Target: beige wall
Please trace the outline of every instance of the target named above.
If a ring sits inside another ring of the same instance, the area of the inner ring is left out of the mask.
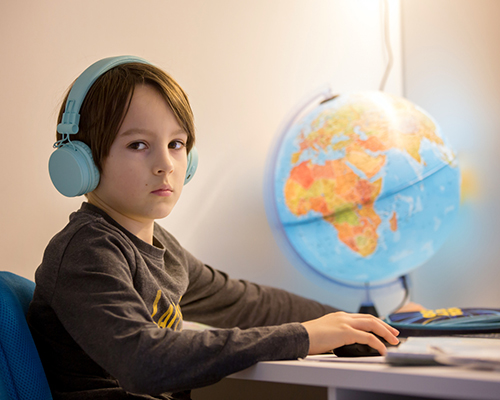
[[[57,110],[65,89],[82,70],[97,59],[112,55],[131,54],[141,56],[163,67],[173,75],[188,92],[196,115],[200,164],[196,177],[186,187],[178,207],[161,224],[174,233],[185,247],[202,260],[235,276],[278,286],[346,308],[357,308],[356,304],[306,280],[289,263],[277,247],[268,225],[263,205],[262,184],[267,153],[278,126],[290,109],[306,95],[326,83],[331,83],[335,91],[378,89],[385,63],[381,34],[381,15],[378,0],[298,0],[214,1],[128,0],[27,0],[2,2],[0,6],[0,32],[2,62],[0,66],[0,105],[1,139],[0,170],[3,193],[0,212],[2,268],[32,279],[47,242],[66,223],[69,213],[79,207],[82,198],[66,199],[51,186],[46,164],[52,151]],[[398,0],[393,0],[391,24],[396,63],[387,86],[388,91],[400,94],[402,89]]]
[[[403,52],[405,96],[431,113],[451,140],[457,150],[462,170],[468,182],[460,216],[455,231],[441,250],[425,265],[413,274],[415,300],[422,302],[429,307],[466,306],[500,307],[500,245],[500,216],[498,202],[500,195],[500,26],[500,2],[496,0],[402,0]],[[472,176],[472,186],[469,180]]]
[[[65,199],[52,188],[47,172],[47,161],[52,151],[56,113],[65,88],[89,63],[106,56],[124,54],[140,55],[168,70],[189,93],[196,116],[200,167],[194,180],[186,187],[177,209],[161,223],[178,237],[184,246],[204,261],[231,274],[280,287],[353,310],[358,300],[303,279],[280,252],[268,227],[263,205],[262,184],[266,157],[277,128],[288,111],[307,94],[329,81],[336,91],[377,89],[386,61],[381,43],[380,2],[373,0],[258,1],[238,2],[226,0],[177,2],[164,0],[89,0],[5,1],[0,6],[1,63],[0,67],[1,177],[3,188],[0,215],[2,268],[32,278],[48,240],[66,224],[68,215],[83,199]],[[399,1],[393,0],[391,30],[396,63],[387,87],[390,92],[402,94],[401,65],[404,61],[404,94],[432,114],[455,144],[462,163],[475,177],[482,191],[466,204],[455,234],[431,261],[413,274],[415,299],[432,308],[450,305],[499,305],[498,240],[500,223],[496,203],[500,193],[498,150],[500,118],[500,80],[499,29],[500,2],[493,0],[402,0],[402,32],[399,25]],[[401,31],[404,51],[400,52]]]

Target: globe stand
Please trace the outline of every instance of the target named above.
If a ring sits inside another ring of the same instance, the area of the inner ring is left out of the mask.
[[[358,313],[365,314],[369,314],[379,318],[380,315],[372,299],[370,292],[370,283],[365,283],[365,298],[362,302],[358,310]],[[404,291],[404,295],[403,299],[400,303],[391,313],[396,311],[406,304],[408,300],[410,295],[408,283],[408,277],[405,275],[397,279],[398,282],[399,280]],[[383,284],[377,288],[380,289],[384,289],[384,286]],[[389,286],[392,284],[390,281],[388,285]],[[385,289],[389,290],[389,287],[386,287]]]
[[[368,314],[372,315],[376,317],[379,317],[379,315],[375,306],[373,303],[362,303],[358,311],[358,313],[364,314]]]
[[[369,283],[366,283],[365,286],[366,299],[362,302],[360,307],[359,308],[358,313],[365,314],[369,314],[379,318],[379,314],[371,298],[370,293]]]
[[[376,307],[371,297],[370,292],[370,288],[369,283],[365,283],[365,294],[366,296],[359,308],[358,313],[367,314],[374,315],[372,316],[378,317],[380,316]],[[405,274],[396,280],[401,281],[402,287],[404,291],[404,297],[400,304],[394,311],[396,311],[406,304],[409,298],[410,293],[409,292],[408,279]]]

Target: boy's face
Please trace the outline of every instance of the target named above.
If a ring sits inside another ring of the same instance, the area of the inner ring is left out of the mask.
[[[179,198],[183,188],[187,165],[186,141],[188,136],[179,125],[172,111],[165,100],[153,87],[146,85],[137,85],[128,112],[103,164],[103,169],[98,187],[88,195],[89,202],[101,208],[128,230],[138,235],[137,231],[151,226],[155,219],[163,218],[169,215]]]

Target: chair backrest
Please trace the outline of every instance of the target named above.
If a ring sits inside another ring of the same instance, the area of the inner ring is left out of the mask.
[[[0,271],[0,400],[48,400],[52,399],[49,386],[35,345],[26,320],[26,315],[35,287],[34,282],[9,272]]]

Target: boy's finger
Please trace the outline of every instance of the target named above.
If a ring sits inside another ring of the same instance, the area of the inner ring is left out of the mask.
[[[387,351],[386,348],[385,344],[373,334],[372,333],[359,331],[359,335],[356,339],[356,343],[367,345],[378,351],[381,355],[385,355]]]
[[[380,354],[380,355],[385,356],[387,352],[386,346],[374,335],[370,335],[373,337],[374,341],[370,339],[370,343],[368,343],[369,346],[377,350]]]
[[[352,326],[356,329],[367,332],[371,332],[385,339],[388,343],[393,344],[400,343],[396,336],[400,333],[399,332],[382,321],[377,319],[372,318],[368,318],[364,319],[359,318],[354,321]]]
[[[365,314],[352,314],[353,317],[357,319],[366,319],[375,321],[381,324],[388,329],[396,336],[398,336],[400,332],[396,329],[380,319],[380,318]]]

